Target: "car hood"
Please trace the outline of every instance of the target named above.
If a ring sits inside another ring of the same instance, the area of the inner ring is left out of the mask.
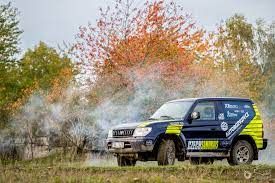
[[[149,121],[144,121],[132,123],[125,123],[114,126],[112,129],[134,129],[138,127],[144,127],[153,125],[158,124],[167,125],[167,123],[180,121],[178,120],[147,120]]]
[[[142,123],[143,122],[136,122],[134,123],[123,123],[115,126],[111,129],[134,129]]]

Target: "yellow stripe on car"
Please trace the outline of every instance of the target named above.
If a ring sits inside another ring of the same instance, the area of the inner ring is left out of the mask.
[[[182,127],[183,127],[183,125],[175,124],[172,124],[168,125],[165,133],[167,134],[171,134],[180,135]]]
[[[256,105],[254,104],[253,103],[254,112],[255,110],[255,115],[253,119],[250,122],[242,131],[240,134],[241,135],[250,135],[252,137],[255,142],[258,149],[263,147],[263,122],[260,116],[259,111]]]

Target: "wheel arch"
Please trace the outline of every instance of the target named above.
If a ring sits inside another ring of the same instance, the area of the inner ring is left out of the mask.
[[[253,138],[249,135],[240,135],[236,137],[235,137],[232,142],[231,144],[231,148],[229,149],[232,149],[237,142],[237,141],[241,140],[245,140],[251,144],[253,149],[254,155],[254,160],[258,160],[258,150],[255,142]]]
[[[185,160],[186,150],[186,140],[183,134],[182,133],[178,135],[174,134],[160,133],[162,134],[159,134],[156,140],[153,151],[155,155],[157,154],[160,144],[162,141],[163,140],[170,139],[174,141],[176,149],[176,157],[179,158],[179,156],[183,156]]]

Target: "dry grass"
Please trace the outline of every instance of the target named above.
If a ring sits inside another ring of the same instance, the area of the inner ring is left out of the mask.
[[[51,156],[53,157],[43,158],[38,160],[30,161],[17,162],[0,166],[0,182],[128,182],[172,182],[241,182],[268,182],[272,181],[271,172],[275,173],[275,167],[273,166],[262,165],[242,166],[231,167],[227,165],[220,164],[214,165],[208,165],[192,166],[187,163],[179,163],[175,166],[171,167],[146,166],[126,167],[121,168],[119,167],[94,167],[88,166],[80,159],[70,161],[71,159],[67,157],[57,156]],[[250,179],[246,179],[245,175],[251,175]]]

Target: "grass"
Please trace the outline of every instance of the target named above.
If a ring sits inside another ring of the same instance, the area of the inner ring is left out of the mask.
[[[233,167],[221,164],[192,166],[187,163],[179,163],[175,166],[160,167],[151,165],[149,166],[140,165],[135,167],[95,167],[89,166],[80,158],[72,160],[70,157],[56,156],[46,157],[31,161],[22,161],[0,166],[0,182],[111,182],[123,182],[127,183],[136,182],[142,182],[146,183],[153,182],[209,182],[268,182],[272,181],[271,172],[275,173],[275,166],[260,165],[240,166]],[[250,176],[249,180],[245,178],[245,175]]]

